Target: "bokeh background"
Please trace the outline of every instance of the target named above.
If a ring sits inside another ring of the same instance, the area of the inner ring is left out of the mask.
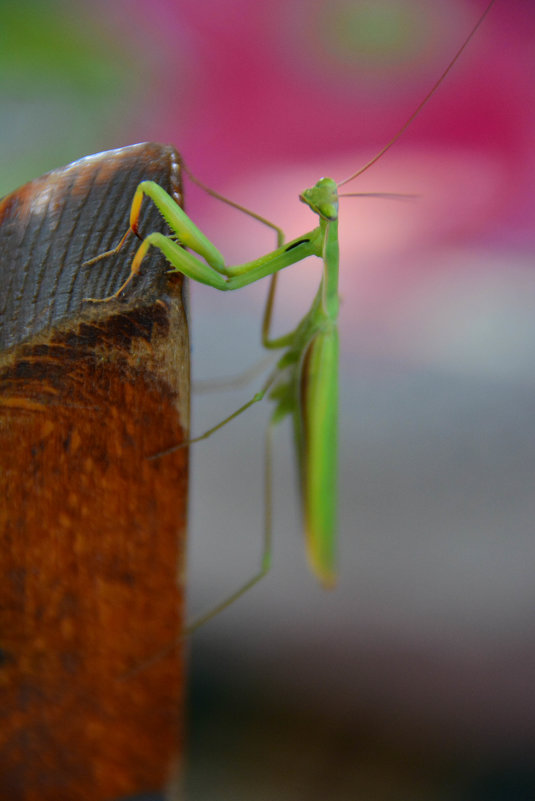
[[[529,0],[499,0],[456,67],[394,149],[354,184],[353,191],[412,193],[410,202],[347,198],[341,210],[341,316],[340,581],[331,594],[316,586],[305,565],[290,428],[282,425],[275,439],[274,569],[259,587],[194,635],[191,652],[190,752],[185,797],[195,799],[519,799],[535,797],[535,590],[535,226],[535,8]],[[281,225],[295,237],[315,224],[296,196],[323,174],[341,179],[372,157],[402,125],[442,71],[484,8],[483,0],[140,0],[43,2],[0,2],[0,195],[54,167],[93,152],[145,140],[174,143],[199,179]],[[263,522],[263,434],[270,409],[263,404],[192,451],[189,587],[191,610],[205,610],[244,581],[257,569]],[[265,288],[262,284],[225,297],[208,288],[190,288],[194,378],[233,375],[260,357],[259,325]],[[187,207],[231,261],[252,259],[274,245],[270,232],[188,186]],[[306,307],[319,277],[316,265],[304,263],[282,276],[276,330],[287,331]],[[193,397],[193,428],[200,433],[251,397],[259,382],[249,388]]]

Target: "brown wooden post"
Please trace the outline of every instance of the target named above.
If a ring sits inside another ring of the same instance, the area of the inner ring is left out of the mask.
[[[189,419],[189,346],[182,280],[167,276],[165,262],[156,251],[147,256],[140,278],[128,287],[126,300],[96,305],[84,303],[84,297],[107,297],[126,277],[138,240],[131,235],[121,253],[85,268],[82,262],[115,245],[127,228],[130,202],[136,185],[146,177],[156,180],[182,201],[179,155],[170,147],[146,143],[93,156],[42,176],[0,202],[0,801],[106,801],[164,787],[177,780],[181,755],[183,687],[183,664],[180,644],[145,669],[135,670],[178,636],[182,625],[187,484],[187,448],[153,462],[146,457],[188,438]],[[144,234],[165,228],[149,202],[139,230]]]

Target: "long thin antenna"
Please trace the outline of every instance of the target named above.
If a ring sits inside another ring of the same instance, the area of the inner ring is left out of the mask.
[[[400,193],[374,192],[362,192],[360,193],[340,193],[338,197],[351,197],[368,198],[385,199],[402,200],[400,201],[411,200],[420,196],[416,194]]]
[[[398,140],[404,133],[411,124],[446,77],[472,39],[490,11],[496,0],[491,1],[462,45],[458,50],[444,71],[412,114],[389,142],[369,161],[365,165],[348,177],[337,183],[338,187],[345,185],[366,171],[380,159]]]

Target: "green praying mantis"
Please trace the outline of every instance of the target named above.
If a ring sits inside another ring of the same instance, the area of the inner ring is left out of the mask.
[[[324,587],[333,587],[336,577],[338,394],[339,337],[337,324],[339,309],[338,281],[339,263],[338,218],[340,197],[339,190],[369,169],[399,139],[443,81],[473,37],[496,1],[491,1],[464,42],[426,96],[394,137],[365,165],[341,181],[324,178],[298,196],[317,217],[317,226],[303,235],[286,243],[280,228],[195,181],[210,194],[238,208],[277,231],[278,247],[260,258],[238,265],[227,265],[221,253],[165,191],[156,183],[144,180],[137,188],[131,205],[129,229],[115,248],[90,260],[90,264],[118,251],[131,231],[137,235],[140,212],[144,197],[152,200],[172,231],[171,237],[155,232],[143,239],[134,257],[128,277],[114,294],[104,299],[87,299],[97,303],[119,298],[140,270],[148,249],[158,248],[171,266],[170,272],[177,272],[220,291],[238,290],[268,276],[271,280],[262,322],[262,344],[265,349],[282,351],[280,358],[260,390],[252,399],[220,423],[187,444],[206,438],[252,405],[266,397],[275,404],[266,436],[266,461],[269,466],[271,457],[271,433],[274,426],[288,416],[292,418],[298,465],[308,560],[312,571]],[[310,256],[323,260],[322,278],[310,308],[295,328],[284,336],[272,337],[270,331],[278,272]],[[267,574],[271,561],[271,498],[270,469],[266,473],[266,512],[261,569],[238,590],[188,627],[189,632],[216,615]],[[181,446],[175,446],[152,457],[159,458]]]

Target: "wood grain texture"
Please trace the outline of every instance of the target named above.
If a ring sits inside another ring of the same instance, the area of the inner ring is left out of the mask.
[[[182,649],[180,645],[148,668],[127,674],[176,639],[182,625],[187,486],[187,448],[153,462],[146,457],[187,439],[189,424],[189,347],[182,281],[167,276],[165,263],[157,253],[150,254],[139,281],[133,282],[124,301],[96,305],[84,304],[84,296],[106,296],[125,279],[137,241],[132,236],[123,252],[88,269],[80,263],[115,244],[128,225],[129,202],[139,180],[152,177],[181,199],[179,159],[173,148],[148,143],[101,154],[45,175],[0,202],[0,240],[2,268],[0,383],[0,557],[2,577],[0,584],[0,801],[102,801],[158,789],[175,780],[181,756],[183,684]],[[151,208],[143,216],[141,231],[165,230]]]

